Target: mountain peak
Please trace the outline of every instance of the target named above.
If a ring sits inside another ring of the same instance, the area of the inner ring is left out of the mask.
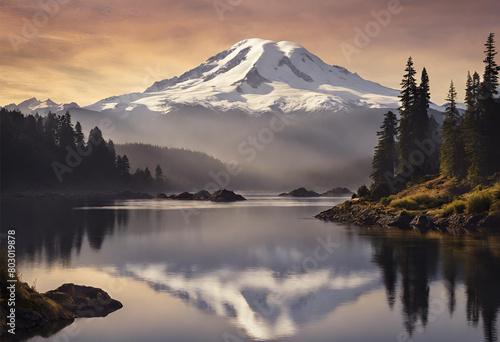
[[[33,114],[37,113],[41,115],[45,115],[49,112],[56,113],[64,112],[70,109],[75,108],[79,108],[78,104],[74,102],[68,103],[67,104],[63,103],[59,104],[53,101],[49,97],[46,101],[41,101],[34,97],[17,104],[14,103],[4,107],[10,110],[19,110],[25,114]]]
[[[276,42],[258,38],[249,38],[239,42],[211,57],[197,67],[186,72],[182,75],[156,82],[143,93],[110,97],[86,108],[93,110],[112,110],[120,108],[132,109],[145,106],[152,111],[167,113],[180,107],[192,105],[201,106],[218,111],[238,110],[253,114],[259,114],[270,111],[277,106],[284,112],[299,111],[312,112],[328,110],[337,111],[356,107],[377,108],[399,108],[398,91],[364,79],[342,67],[329,65],[299,44],[287,41]]]

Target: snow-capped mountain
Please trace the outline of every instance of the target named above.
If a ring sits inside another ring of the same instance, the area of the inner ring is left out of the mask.
[[[150,111],[166,113],[183,106],[195,105],[218,111],[240,110],[252,114],[268,112],[273,108],[278,108],[286,113],[296,111],[315,112],[325,110],[339,111],[355,107],[376,108],[398,108],[398,91],[364,79],[342,67],[329,65],[300,45],[290,42],[276,42],[259,39],[246,39],[210,58],[204,63],[180,76],[156,82],[144,92],[110,97],[85,108],[96,111],[111,109],[130,110],[141,107],[147,107]]]
[[[33,114],[37,113],[41,115],[46,115],[49,111],[55,113],[65,112],[66,111],[75,108],[80,108],[79,105],[74,102],[68,103],[56,103],[50,99],[44,101],[40,101],[34,97],[17,104],[12,104],[5,106],[6,109],[11,110],[19,110],[25,114]]]

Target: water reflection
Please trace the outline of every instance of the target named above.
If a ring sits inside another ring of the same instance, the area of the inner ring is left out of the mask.
[[[456,314],[458,291],[465,287],[467,322],[472,326],[482,326],[485,341],[497,341],[497,316],[500,306],[500,241],[498,237],[470,238],[435,235],[422,236],[409,233],[380,231],[327,224],[314,220],[297,220],[296,217],[312,217],[312,212],[286,209],[294,204],[289,201],[280,209],[273,205],[259,206],[253,202],[248,206],[199,207],[201,214],[193,216],[188,225],[178,212],[179,208],[163,208],[159,202],[108,203],[25,200],[20,202],[2,202],[2,227],[17,227],[19,257],[23,263],[39,264],[42,259],[51,267],[75,267],[79,264],[103,266],[110,272],[145,282],[158,293],[167,293],[204,312],[222,317],[245,330],[253,338],[259,340],[281,339],[296,334],[304,326],[314,321],[320,321],[346,303],[353,303],[363,295],[381,287],[385,287],[387,306],[393,310],[401,310],[401,323],[409,336],[414,336],[433,322],[433,301],[444,299],[446,311],[452,316]],[[327,259],[304,265],[304,261],[315,255],[319,237],[330,237],[341,244]],[[442,281],[446,291],[443,298],[430,292],[431,284]],[[298,207],[307,207],[308,202],[299,202]]]
[[[397,276],[401,276],[401,300],[404,326],[410,336],[414,334],[417,323],[420,322],[424,327],[428,324],[429,306],[429,282],[441,278],[447,291],[447,308],[450,315],[454,314],[456,303],[456,288],[458,283],[464,283],[466,287],[467,303],[467,321],[476,327],[482,317],[485,341],[497,341],[497,332],[496,328],[498,311],[500,307],[500,274],[499,239],[495,237],[477,239],[436,235],[424,236],[407,233],[378,233],[364,235],[371,240],[374,248],[374,256],[373,260],[381,270],[387,297],[388,305],[392,308],[395,304]]]
[[[277,277],[271,270],[262,269],[239,270],[223,268],[207,273],[194,270],[188,274],[170,270],[169,264],[145,265],[130,264],[120,274],[146,281],[157,291],[165,291],[206,312],[228,318],[236,325],[243,328],[250,336],[258,340],[272,340],[295,334],[298,328],[333,311],[341,304],[353,301],[363,293],[377,288],[379,284],[377,273],[352,273],[348,275],[336,275],[330,270],[322,269],[303,274],[291,274],[285,277]]]

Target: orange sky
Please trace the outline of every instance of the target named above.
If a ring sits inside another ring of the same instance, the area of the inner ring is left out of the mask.
[[[412,54],[417,69],[427,66],[431,81],[432,101],[442,104],[452,78],[462,99],[467,70],[483,72],[483,45],[489,32],[497,32],[497,46],[500,51],[500,2],[496,0],[465,1],[461,0],[307,0],[186,0],[182,1],[160,0],[3,0],[0,4],[0,105],[19,102],[34,96],[43,100],[49,97],[56,102],[76,102],[84,106],[109,96],[143,90],[157,80],[176,76],[202,63],[209,57],[243,39],[256,37],[278,41],[287,40],[301,44],[329,64],[341,65],[365,78],[398,89],[407,57]],[[341,49],[348,45],[354,46],[355,28],[365,31],[367,26],[374,30],[368,45],[347,57]],[[392,9],[391,19],[386,26],[375,24],[372,12],[386,11]]]

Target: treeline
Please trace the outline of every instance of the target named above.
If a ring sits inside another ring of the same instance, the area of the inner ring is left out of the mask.
[[[106,141],[101,130],[97,127],[93,128],[86,139],[83,133],[80,123],[72,124],[69,112],[63,115],[58,115],[51,113],[44,117],[37,114],[24,116],[20,111],[10,111],[1,107],[0,112],[1,142],[1,182],[2,190],[30,190],[47,188],[73,188],[77,190],[116,189],[145,189],[164,188],[167,184],[160,165],[155,166],[154,176],[148,167],[142,169],[138,168],[132,175],[130,171],[130,163],[127,155],[117,155],[112,139]]]
[[[494,44],[494,34],[491,32],[485,44],[485,68],[482,80],[477,72],[467,77],[465,102],[467,107],[465,113],[461,114],[457,107],[457,93],[452,81],[450,86],[444,120],[441,129],[428,113],[430,98],[429,78],[425,67],[422,72],[419,85],[417,85],[416,73],[411,56],[406,65],[405,74],[402,81],[400,116],[399,121],[393,112],[386,113],[380,130],[377,134],[379,138],[372,163],[373,171],[371,175],[372,183],[371,187],[362,186],[358,192],[358,196],[366,196],[377,199],[399,192],[410,182],[428,175],[441,174],[451,178],[477,183],[489,175],[500,171],[500,103],[498,97],[498,77],[500,68],[495,61],[496,52]]]

